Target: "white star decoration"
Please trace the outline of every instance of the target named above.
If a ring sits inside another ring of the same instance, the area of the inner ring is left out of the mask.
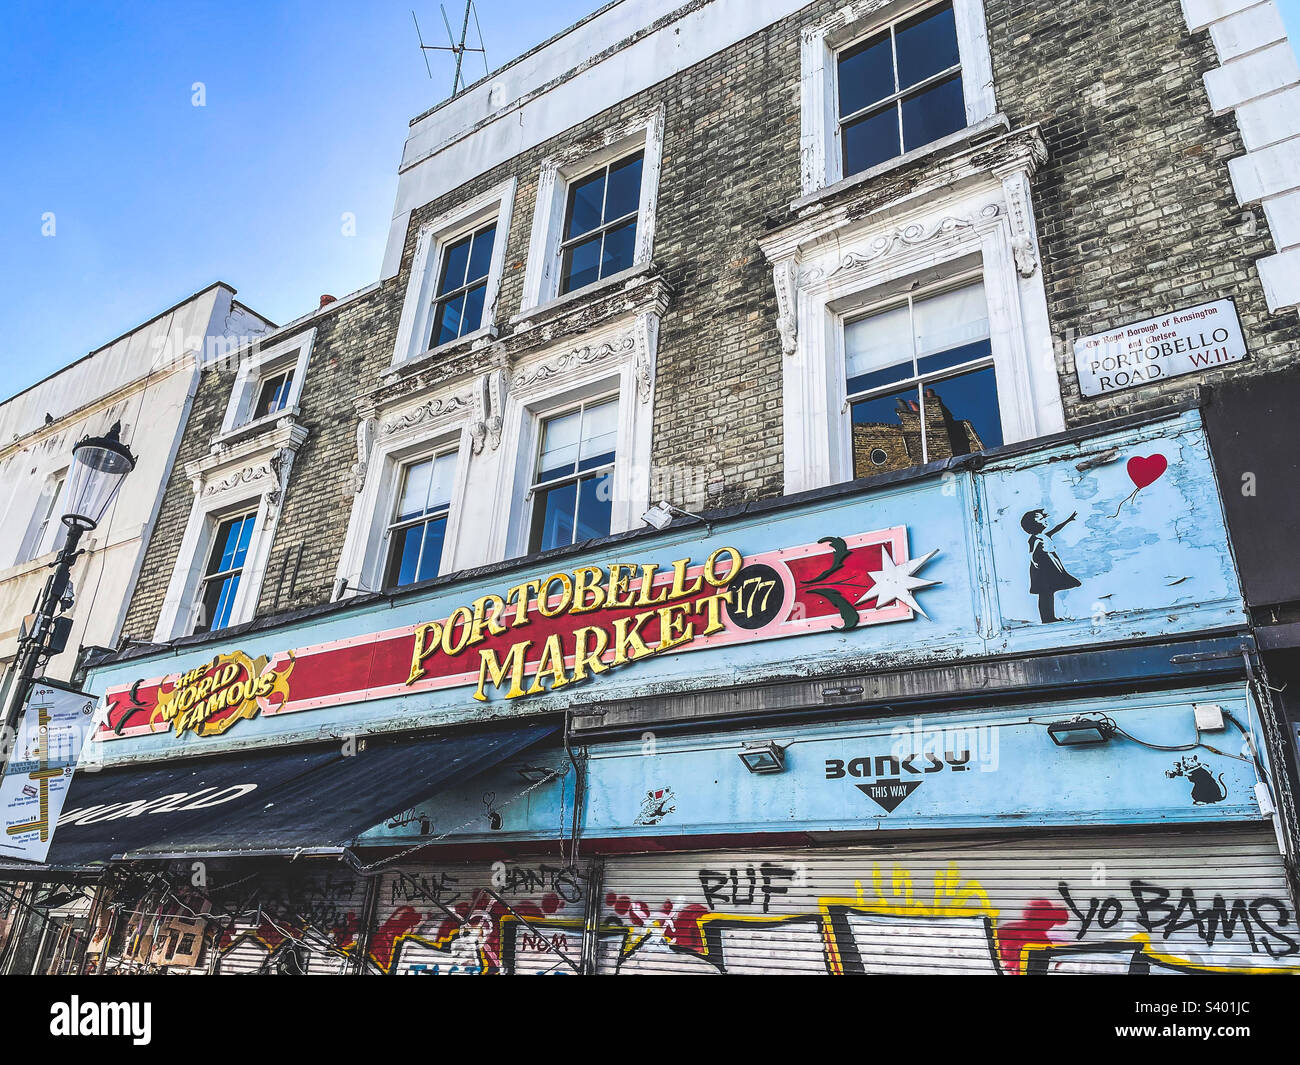
[[[101,726],[106,727],[111,727],[109,716],[112,706],[112,704],[106,699],[98,705],[91,722],[92,730],[97,729]]]
[[[895,564],[886,548],[882,547],[882,568],[878,571],[868,571],[874,584],[858,601],[858,605],[874,598],[876,602],[876,608],[882,608],[897,602],[902,603],[929,620],[925,611],[919,606],[913,594],[917,590],[939,584],[941,581],[917,577],[916,573],[938,553],[938,548],[920,558]]]

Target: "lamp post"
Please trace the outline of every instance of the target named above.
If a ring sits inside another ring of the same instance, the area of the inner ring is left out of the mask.
[[[38,668],[65,647],[69,625],[57,616],[72,607],[71,567],[82,552],[78,545],[83,534],[96,528],[108,510],[124,478],[135,468],[136,458],[120,439],[120,421],[101,437],[86,437],[74,446],[72,467],[65,492],[66,510],[61,519],[67,530],[62,549],[50,565],[54,571],[45,584],[30,622],[20,634],[14,666],[14,684],[5,710],[0,741],[0,774],[8,763],[10,751],[16,742],[17,721]]]

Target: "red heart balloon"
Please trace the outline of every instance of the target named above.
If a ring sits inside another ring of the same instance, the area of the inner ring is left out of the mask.
[[[1161,454],[1155,454],[1150,456],[1143,457],[1137,456],[1130,458],[1127,464],[1127,472],[1137,489],[1145,488],[1160,478],[1168,468],[1168,460]]]

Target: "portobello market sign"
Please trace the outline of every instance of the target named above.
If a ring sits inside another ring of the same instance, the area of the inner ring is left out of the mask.
[[[906,526],[845,537],[830,536],[811,544],[744,557],[735,547],[720,547],[699,564],[686,557],[667,565],[628,563],[579,566],[490,592],[458,606],[441,619],[254,658],[235,650],[185,672],[108,689],[99,738],[106,740],[166,732],[214,736],[249,718],[399,697],[424,691],[463,688],[477,701],[525,698],[563,689],[656,656],[912,619],[921,610],[915,592],[940,582],[917,575],[937,552],[909,560]]]

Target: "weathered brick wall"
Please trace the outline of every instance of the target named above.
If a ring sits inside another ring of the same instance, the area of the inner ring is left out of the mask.
[[[497,318],[502,331],[519,308],[539,170],[544,157],[661,103],[667,112],[653,260],[675,293],[660,332],[652,463],[659,468],[702,469],[712,507],[781,493],[782,368],[771,276],[756,242],[762,232],[788,219],[787,205],[799,195],[799,28],[842,5],[825,0],[468,182],[412,214],[399,277],[321,320],[300,406],[311,434],[295,463],[259,606],[260,613],[328,600],[352,501],[344,486],[355,452],[355,396],[375,386],[389,361],[420,224],[513,174],[518,181]],[[1177,0],[1119,4],[1097,1],[985,0],[999,105],[1015,126],[1041,122],[1050,156],[1034,181],[1034,198],[1067,417],[1074,424],[1158,406],[1188,394],[1214,373],[1132,390],[1100,401],[1080,399],[1068,340],[1171,308],[1232,295],[1237,300],[1257,370],[1290,360],[1300,329],[1295,315],[1268,316],[1252,260],[1273,251],[1261,212],[1245,220],[1230,191],[1226,159],[1242,150],[1232,119],[1210,115],[1200,76],[1215,64],[1208,37],[1188,34]],[[152,632],[192,499],[183,464],[204,453],[219,423],[233,378],[210,373],[203,382],[126,627],[136,637]],[[881,180],[880,199],[909,177],[899,170]]]
[[[1075,424],[1147,410],[1194,395],[1198,386],[1234,373],[1267,371],[1295,360],[1300,328],[1295,312],[1273,317],[1267,310],[1254,261],[1274,251],[1262,210],[1244,211],[1233,197],[1226,160],[1244,151],[1233,117],[1212,116],[1201,76],[1217,64],[1208,33],[1189,34],[1178,0],[1119,3],[1097,0],[1044,3],[1039,0],[985,0],[999,104],[1015,124],[1041,123],[1050,156],[1034,180],[1034,198],[1067,420]],[[1254,363],[1170,380],[1094,399],[1081,398],[1073,366],[1072,338],[1225,296],[1235,299]]]
[[[704,477],[714,485],[708,503],[714,506],[781,493],[781,368],[771,273],[756,243],[768,215],[799,195],[799,46],[796,26],[786,25],[782,31],[759,34],[567,131],[564,135],[512,159],[412,213],[399,279],[405,287],[420,225],[515,174],[518,181],[498,312],[498,327],[519,311],[540,168],[548,155],[663,104],[666,116],[654,245],[654,265],[675,292],[659,336],[652,463],[659,468],[704,467]]]

